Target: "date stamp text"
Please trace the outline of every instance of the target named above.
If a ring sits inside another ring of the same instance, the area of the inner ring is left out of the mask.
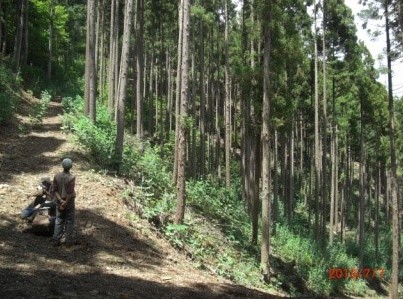
[[[328,269],[328,278],[332,280],[339,279],[370,279],[377,278],[381,279],[384,277],[385,271],[383,268],[376,269],[370,268],[364,268],[360,269],[354,268],[332,268]]]

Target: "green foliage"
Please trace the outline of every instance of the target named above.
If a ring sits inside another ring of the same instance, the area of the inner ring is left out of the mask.
[[[6,93],[1,92],[0,95],[0,124],[1,124],[9,119],[10,119],[11,116],[14,110],[14,102],[10,96]]]
[[[149,147],[147,147],[136,162],[132,165],[132,175],[134,175],[142,178],[141,185],[152,189],[154,194],[156,198],[159,198],[165,193],[173,190],[171,186],[171,177],[167,170],[167,167],[156,149]]]
[[[29,117],[30,119],[30,123],[33,125],[41,125],[42,123],[43,118],[47,110],[52,97],[47,90],[45,90],[41,92],[41,96],[38,102],[33,105],[33,110]]]
[[[12,115],[16,105],[17,99],[17,94],[14,92],[19,89],[19,80],[4,63],[0,63],[0,124],[1,124],[9,120]]]
[[[300,235],[293,233],[288,227],[279,225],[276,231],[276,235],[273,239],[273,245],[275,246],[277,255],[281,256],[285,256],[290,260],[295,260],[298,274],[306,280],[308,289],[319,295],[329,296],[329,295],[343,290],[354,295],[363,295],[366,290],[365,283],[360,279],[329,279],[329,270],[337,268],[344,269],[358,269],[358,260],[347,252],[346,247],[340,244],[336,244],[327,248],[323,251],[308,237],[304,237]]]
[[[73,131],[77,139],[88,151],[90,155],[101,167],[108,168],[113,164],[113,158],[114,144],[116,133],[116,129],[115,125],[111,120],[108,112],[105,107],[99,106],[97,110],[97,121],[95,124],[86,116],[82,113],[83,101],[81,97],[78,96],[74,99],[68,97],[63,99],[62,104],[64,110],[66,114],[63,120],[63,128]]]
[[[166,235],[170,240],[173,244],[175,246],[181,248],[183,248],[185,239],[189,228],[187,225],[179,224],[169,224],[165,227],[164,231]]]

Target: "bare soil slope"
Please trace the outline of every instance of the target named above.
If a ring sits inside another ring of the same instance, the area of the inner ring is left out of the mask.
[[[146,222],[132,214],[133,221],[129,221],[127,216],[131,213],[125,206],[121,196],[125,182],[119,178],[103,175],[92,171],[81,150],[68,141],[69,135],[62,132],[59,114],[61,110],[60,103],[51,102],[48,112],[43,121],[43,125],[37,128],[30,128],[28,118],[28,110],[19,113],[13,122],[0,128],[0,298],[280,298],[260,291],[236,285],[230,282],[193,268],[191,262],[171,247],[165,240],[159,239]],[[77,176],[76,225],[78,244],[70,248],[51,246],[48,237],[23,232],[26,224],[19,217],[20,212],[29,202],[26,196],[34,191],[40,177],[45,175],[52,176],[60,170],[60,161],[63,156],[73,157],[73,172]]]

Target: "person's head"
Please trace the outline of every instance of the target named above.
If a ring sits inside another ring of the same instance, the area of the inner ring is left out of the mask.
[[[69,158],[64,158],[61,165],[62,165],[64,171],[67,172],[72,168],[72,160]]]
[[[40,180],[40,184],[42,188],[47,189],[49,189],[52,183],[50,178],[48,177],[42,177]]]

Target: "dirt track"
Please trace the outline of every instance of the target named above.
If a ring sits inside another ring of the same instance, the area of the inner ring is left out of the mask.
[[[60,130],[60,104],[52,102],[40,128],[29,129],[27,115],[19,114],[13,123],[0,129],[0,298],[253,298],[281,298],[266,293],[236,285],[217,277],[193,268],[192,264],[170,246],[167,242],[156,237],[147,222],[132,215],[133,221],[127,220],[131,212],[126,209],[121,199],[124,183],[118,178],[103,175],[92,171],[81,150],[68,141],[69,137]],[[49,238],[23,232],[25,225],[19,217],[19,213],[29,202],[25,196],[33,192],[40,177],[45,175],[52,176],[60,170],[60,159],[65,156],[73,157],[73,172],[77,176],[76,225],[78,245],[68,248],[63,246],[55,248],[49,244]]]

